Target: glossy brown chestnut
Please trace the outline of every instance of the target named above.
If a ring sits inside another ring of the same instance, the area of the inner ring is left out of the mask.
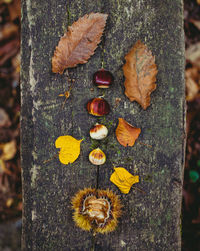
[[[87,104],[87,110],[89,114],[96,116],[102,116],[107,115],[110,111],[110,107],[108,103],[105,99],[101,98],[95,98],[90,100],[89,100]]]
[[[108,88],[113,84],[114,80],[114,78],[111,72],[107,70],[103,69],[102,69],[98,70],[98,71],[94,73],[93,78],[93,83],[99,88]]]

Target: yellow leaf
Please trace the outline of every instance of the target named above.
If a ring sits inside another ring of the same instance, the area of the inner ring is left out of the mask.
[[[0,159],[1,159],[5,161],[14,158],[15,155],[17,151],[16,145],[16,141],[14,139],[13,141],[6,143],[4,143],[0,144],[0,149],[2,153],[1,152]]]
[[[111,175],[110,180],[113,183],[119,188],[121,192],[125,194],[129,193],[130,190],[132,185],[139,182],[139,176],[134,176],[130,173],[124,168],[120,167],[114,168],[115,172]]]
[[[8,198],[6,202],[6,205],[9,209],[11,207],[14,201],[14,199],[12,198]]]
[[[80,144],[82,141],[83,140],[78,140],[69,135],[65,135],[67,136],[62,136],[58,137],[55,143],[56,148],[61,148],[59,154],[59,158],[60,162],[67,165],[67,164],[72,163],[77,159],[80,153]]]

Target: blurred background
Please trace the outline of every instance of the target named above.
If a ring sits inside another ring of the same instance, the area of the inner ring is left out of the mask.
[[[21,227],[22,195],[20,157],[20,17],[20,0],[0,0],[0,250],[5,251],[20,251]],[[200,0],[184,0],[184,20],[186,55],[186,67],[185,71],[186,85],[187,117],[187,139],[184,182],[183,189],[182,218],[182,251],[200,251],[200,152]]]

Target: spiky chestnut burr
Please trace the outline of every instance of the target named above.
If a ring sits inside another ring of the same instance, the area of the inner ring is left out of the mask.
[[[118,222],[118,218],[121,216],[122,212],[121,210],[122,206],[119,197],[110,190],[98,190],[90,188],[85,188],[84,190],[80,190],[72,199],[72,207],[74,210],[73,214],[73,218],[77,226],[84,230],[88,231],[92,230],[95,232],[104,234],[115,230],[117,226]]]

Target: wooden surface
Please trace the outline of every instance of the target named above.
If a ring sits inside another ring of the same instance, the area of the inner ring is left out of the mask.
[[[98,1],[66,0],[22,0],[22,65],[21,69],[22,101],[21,130],[24,211],[23,216],[23,250],[45,251],[88,250],[139,250],[180,250],[181,225],[180,221],[181,205],[181,193],[183,173],[185,126],[184,79],[184,49],[182,5],[182,0],[117,0]],[[105,32],[104,53],[105,68],[111,71],[115,78],[115,84],[108,90],[102,91],[92,85],[92,74],[101,67],[102,55],[102,49],[100,45],[88,63],[68,70],[70,77],[76,80],[70,97],[62,110],[63,98],[57,96],[67,90],[67,72],[63,75],[56,75],[51,72],[51,60],[55,47],[69,25],[85,14],[92,12],[101,12],[109,14]],[[103,189],[109,188],[119,194],[124,205],[123,215],[116,231],[107,235],[97,235],[94,245],[91,233],[83,231],[76,227],[72,219],[71,198],[79,189],[96,186],[96,169],[88,162],[88,155],[91,149],[95,146],[96,142],[92,142],[89,136],[89,129],[95,122],[103,122],[109,126],[109,138],[99,145],[107,156],[107,163],[100,167],[99,180],[99,187]],[[157,88],[151,96],[151,106],[145,111],[136,102],[130,103],[124,94],[122,65],[125,63],[124,56],[138,39],[145,43],[155,56],[158,68],[157,83]],[[84,139],[81,145],[81,154],[76,162],[68,166],[62,165],[57,159],[44,163],[58,152],[54,144],[57,136],[70,134],[78,139]],[[122,195],[109,178],[113,171],[111,162],[118,166],[123,166],[132,173],[140,176],[140,183],[134,186],[142,189],[145,193],[132,189],[128,195]],[[125,148],[117,143],[114,133],[119,116],[125,119],[130,123],[141,128],[142,132],[134,147]],[[111,113],[104,118],[96,118],[91,116],[86,112],[85,105],[90,98],[98,96],[104,94],[112,109]],[[115,107],[116,98],[122,98],[119,107]],[[139,141],[152,146],[151,148],[139,143]]]

